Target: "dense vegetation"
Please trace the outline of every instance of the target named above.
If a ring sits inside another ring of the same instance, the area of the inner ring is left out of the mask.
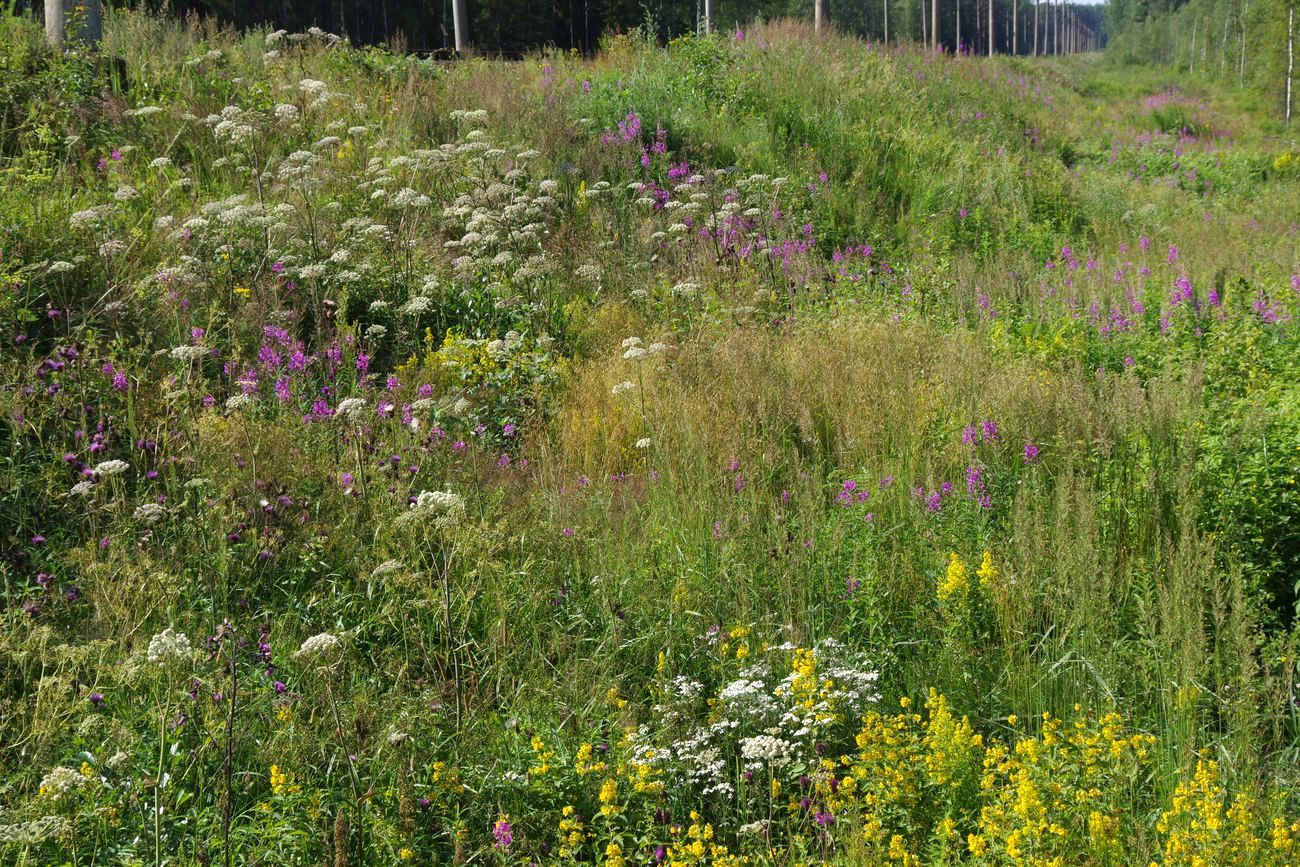
[[[0,579],[0,862],[19,865],[86,864],[701,863],[1282,864],[1294,857],[1300,441],[1300,154],[1248,94],[1083,57],[978,59],[867,44],[784,21],[705,39],[611,38],[600,53],[442,65],[313,33],[245,32],[121,11],[108,17],[102,54],[48,51],[30,21],[0,17]]]

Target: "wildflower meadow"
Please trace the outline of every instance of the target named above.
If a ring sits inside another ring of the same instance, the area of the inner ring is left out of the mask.
[[[309,31],[227,28],[207,19],[107,9],[101,48],[48,49],[38,23],[0,11],[0,865],[269,865],[1280,865],[1300,862],[1300,144],[1259,92],[1165,67],[1118,65],[1104,55],[979,57],[828,32],[786,18],[665,43],[646,28],[603,38],[600,50],[446,61]]]

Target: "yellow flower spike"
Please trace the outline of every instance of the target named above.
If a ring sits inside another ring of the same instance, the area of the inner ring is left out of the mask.
[[[957,553],[953,552],[950,557],[948,566],[936,589],[936,597],[941,602],[948,600],[952,596],[966,593],[969,589],[969,584],[967,568]]]
[[[999,571],[993,563],[991,552],[986,550],[983,554],[982,561],[980,566],[976,573],[981,587],[987,587],[991,581],[997,577]]]

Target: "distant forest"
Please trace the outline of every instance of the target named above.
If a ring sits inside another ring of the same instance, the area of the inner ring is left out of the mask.
[[[665,41],[699,30],[703,20],[703,0],[468,0],[470,42],[477,53],[512,56],[547,46],[586,53],[596,51],[602,36],[648,25]],[[356,44],[392,44],[416,52],[449,52],[453,44],[452,0],[171,0],[165,3],[145,2],[139,6],[178,15],[213,16],[238,28],[266,25],[298,32],[312,26],[345,36]],[[950,52],[957,47],[955,37],[960,32],[962,49],[983,54],[988,48],[988,24],[992,20],[994,51],[1011,53],[1014,29],[1016,54],[1032,54],[1035,10],[1033,0],[940,0],[940,40]],[[878,40],[885,37],[886,8],[890,41],[923,39],[923,17],[930,14],[930,0],[828,0],[829,21],[839,30]],[[713,0],[714,30],[733,30],[760,18],[813,17],[813,0]],[[1042,2],[1038,7],[1045,23],[1049,10],[1070,9],[1084,29],[1100,40],[1102,7]],[[41,0],[17,0],[17,10],[40,15]],[[1040,49],[1054,54],[1048,31],[1040,41]],[[1014,28],[1011,15],[1019,15]]]

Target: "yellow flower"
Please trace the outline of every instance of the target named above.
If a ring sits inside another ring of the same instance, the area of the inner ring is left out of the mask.
[[[978,857],[982,856],[987,852],[988,844],[984,837],[974,834],[967,835],[967,846],[972,856]]]
[[[950,553],[950,559],[944,576],[940,581],[936,590],[936,595],[939,601],[945,601],[954,595],[966,593],[969,589],[969,584],[967,568],[957,553]]]
[[[617,804],[618,792],[618,781],[611,777],[607,777],[602,784],[599,796],[601,814],[607,817],[619,814],[623,809]]]
[[[247,299],[251,294],[251,289],[241,285],[234,288],[234,293],[242,298]]]
[[[398,854],[399,859],[403,861],[411,860],[414,856],[414,852],[411,848],[407,847],[400,850]]]
[[[999,573],[997,567],[993,564],[991,552],[984,551],[982,561],[977,573],[980,586],[985,588]]]

